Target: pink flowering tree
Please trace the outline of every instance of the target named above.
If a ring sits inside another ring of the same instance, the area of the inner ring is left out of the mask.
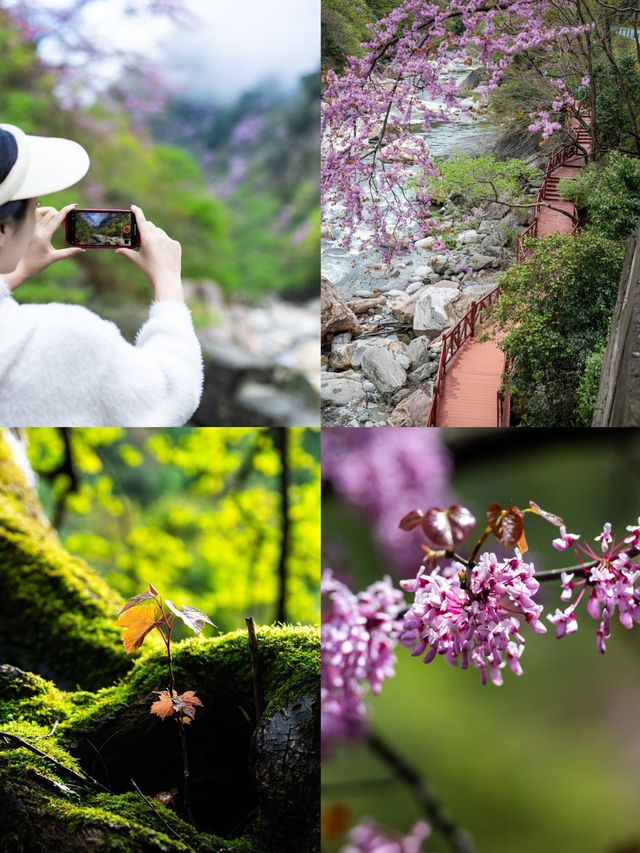
[[[603,60],[619,71],[610,33],[622,23],[633,24],[640,13],[636,0],[619,8],[615,3],[591,3],[580,0],[453,0],[442,3],[422,0],[404,0],[388,16],[370,26],[371,35],[360,55],[349,58],[342,73],[325,72],[322,119],[323,149],[322,186],[324,204],[340,221],[344,245],[351,246],[356,239],[377,245],[387,258],[417,239],[438,231],[440,226],[432,211],[428,180],[437,175],[437,166],[429,148],[428,134],[434,123],[450,120],[449,106],[467,110],[451,73],[452,63],[481,66],[484,80],[481,92],[486,101],[508,77],[527,76],[535,81],[538,103],[527,104],[529,132],[539,134],[544,141],[563,127],[562,112],[575,107],[578,96],[595,111],[597,91],[592,83],[594,65]],[[636,128],[639,112],[622,79],[619,80]],[[595,142],[597,131],[595,122],[590,127]]]
[[[104,98],[104,72],[117,66],[122,70],[110,88],[110,94],[120,100],[128,113],[136,119],[151,112],[158,112],[163,106],[169,83],[157,68],[141,51],[121,46],[120,32],[102,33],[96,38],[96,24],[91,13],[109,8],[109,0],[61,0],[55,3],[46,3],[41,0],[0,0],[0,10],[4,11],[26,39],[37,46],[41,62],[55,78],[60,105],[72,111],[97,96]],[[183,27],[193,26],[194,19],[186,0],[140,0],[134,3],[124,3],[120,28],[125,31],[130,21],[165,18]]]
[[[583,616],[595,621],[597,650],[604,654],[614,617],[628,630],[640,621],[640,519],[617,536],[608,522],[589,544],[581,534],[568,532],[564,519],[532,503],[525,509],[492,504],[486,511],[486,522],[474,540],[477,521],[468,509],[459,505],[412,510],[398,524],[402,531],[421,530],[423,558],[413,576],[400,581],[398,591],[388,577],[355,595],[327,569],[322,582],[323,607],[322,708],[323,755],[329,761],[338,742],[364,742],[409,787],[420,805],[429,826],[441,833],[453,851],[473,851],[472,839],[453,822],[424,778],[371,727],[369,709],[370,697],[380,693],[387,679],[393,677],[397,655],[403,647],[428,665],[440,657],[453,667],[478,669],[482,684],[502,685],[505,671],[520,677],[523,673],[522,659],[528,639],[545,632],[551,623],[559,640],[576,632]],[[572,554],[573,562],[562,568],[542,572],[524,558],[528,551],[525,525],[534,516],[557,529],[550,538],[553,549]],[[347,851],[422,850],[422,824],[402,840],[387,836],[388,848],[380,840],[386,831],[368,823],[353,829]],[[540,593],[542,584],[555,584],[561,605],[547,612]]]

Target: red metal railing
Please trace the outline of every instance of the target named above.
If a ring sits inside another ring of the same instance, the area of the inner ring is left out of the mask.
[[[524,243],[527,238],[538,238],[538,222],[540,206],[545,202],[549,179],[554,171],[573,157],[583,153],[583,148],[575,141],[571,141],[558,150],[549,158],[543,182],[534,204],[534,217],[532,222],[524,232],[518,237],[517,254],[518,260],[522,260],[526,254]],[[571,217],[573,224],[572,237],[576,234],[579,226],[577,214],[575,207]],[[574,118],[581,122],[581,113],[573,110],[570,113],[570,122]],[[588,116],[586,110],[583,115]]]
[[[499,297],[499,288],[497,287],[484,296],[481,300],[472,302],[469,310],[448,333],[443,333],[439,363],[433,390],[433,395],[426,422],[426,426],[433,427],[437,426],[437,416],[439,400],[441,395],[441,387],[445,377],[447,366],[465,342],[475,336],[476,329],[486,314],[497,301]]]
[[[448,333],[442,334],[442,346],[436,378],[434,384],[432,399],[426,421],[427,427],[436,427],[439,402],[448,364],[467,340],[474,337],[478,324],[498,300],[500,293],[498,286],[477,302],[473,302],[469,310]],[[543,182],[534,205],[534,217],[532,222],[519,238],[517,251],[518,261],[525,257],[524,241],[528,238],[538,238],[538,220],[539,208],[544,201],[549,179],[553,171],[583,150],[576,141],[568,143],[552,155],[549,159]],[[497,395],[497,427],[506,427],[510,426],[511,404],[510,394],[501,388]],[[572,237],[579,231],[579,222],[575,209],[571,217],[573,222]],[[569,118],[580,118],[580,113],[572,111]]]

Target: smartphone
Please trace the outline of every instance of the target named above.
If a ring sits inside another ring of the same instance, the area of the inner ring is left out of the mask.
[[[87,249],[115,249],[123,247],[136,248],[140,247],[140,239],[135,216],[131,210],[101,209],[76,209],[69,212],[65,220],[66,240],[68,245],[80,247]]]

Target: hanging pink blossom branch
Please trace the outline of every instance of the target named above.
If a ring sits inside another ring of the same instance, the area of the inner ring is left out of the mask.
[[[452,0],[444,5],[415,0],[405,0],[384,19],[371,26],[371,40],[364,44],[364,56],[350,58],[343,73],[326,72],[322,114],[323,160],[321,184],[324,206],[339,212],[346,247],[352,245],[359,227],[364,225],[387,258],[408,241],[438,229],[431,212],[431,199],[424,180],[438,173],[426,139],[435,121],[451,121],[449,107],[466,110],[450,70],[452,63],[481,64],[488,79],[483,89],[484,98],[496,88],[517,57],[529,51],[547,51],[560,39],[575,38],[590,29],[591,24],[560,26],[549,24],[547,0]],[[549,79],[557,95],[548,109],[532,114],[532,128],[547,137],[560,127],[551,114],[575,103],[564,81]],[[421,176],[413,193],[408,190],[407,161],[412,164],[412,174]],[[415,135],[414,127],[419,126],[426,136]],[[450,27],[456,22],[455,36]],[[432,103],[423,101],[425,93]]]

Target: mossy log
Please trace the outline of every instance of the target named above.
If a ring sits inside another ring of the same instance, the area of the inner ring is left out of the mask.
[[[154,797],[182,789],[182,760],[178,733],[173,720],[162,720],[150,714],[150,705],[167,683],[166,662],[159,651],[143,655],[120,684],[96,692],[65,693],[41,678],[9,666],[0,667],[0,850],[32,850],[36,853],[61,845],[60,838],[73,829],[73,842],[63,850],[244,850],[300,853],[319,850],[319,632],[311,628],[276,627],[258,629],[259,687],[265,710],[256,722],[253,704],[253,684],[248,637],[243,630],[208,640],[196,638],[177,644],[173,663],[178,690],[195,689],[204,704],[186,732],[191,769],[191,798],[197,834],[178,817],[183,807],[178,793],[174,812],[159,806]],[[16,736],[52,757],[48,760],[16,742]],[[165,819],[189,846],[168,832]],[[79,778],[87,774],[93,781],[83,785]]]
[[[256,715],[248,634],[242,630],[210,639],[196,638],[175,645],[174,670],[178,691],[195,690],[204,704],[186,733],[191,769],[192,805],[197,831],[183,820],[181,749],[176,723],[149,714],[156,692],[168,687],[167,665],[161,651],[150,649],[134,661],[124,653],[114,621],[122,602],[87,564],[65,552],[0,429],[0,835],[0,851],[43,853],[57,848],[66,851],[237,851],[241,853],[312,853],[319,850],[319,631],[309,628],[283,626],[258,628],[258,688],[264,710]],[[172,802],[168,807],[153,798],[158,794]]]
[[[85,562],[70,555],[62,545],[55,531],[44,515],[37,496],[17,463],[5,433],[0,429],[0,663],[6,662],[51,679],[61,686],[94,689],[110,684],[128,670],[130,663],[122,648],[113,616],[122,604],[121,600]]]

